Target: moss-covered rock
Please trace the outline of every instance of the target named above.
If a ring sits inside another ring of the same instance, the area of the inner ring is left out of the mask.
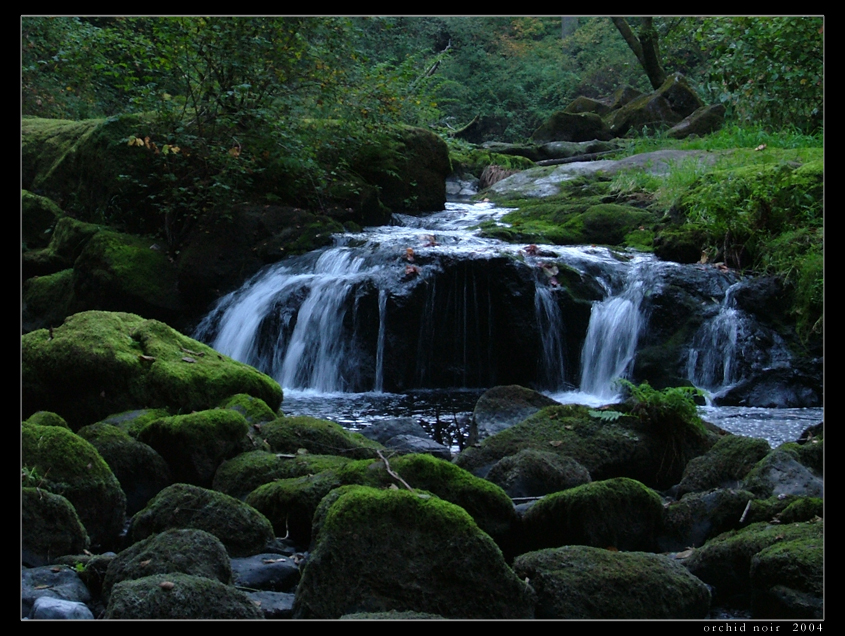
[[[821,552],[823,539],[823,520],[782,525],[765,522],[754,523],[745,528],[725,533],[710,540],[702,547],[694,551],[684,564],[688,570],[713,588],[713,604],[737,607],[749,606],[752,592],[751,579],[751,565],[753,557],[767,548],[783,543],[787,545],[795,541],[807,541]]]
[[[743,481],[743,486],[761,498],[773,496],[798,495],[817,497],[822,497],[824,486],[822,477],[801,463],[797,450],[789,445],[784,445],[766,455],[748,472]]]
[[[396,212],[414,213],[440,211],[445,208],[446,196],[445,180],[451,171],[448,146],[440,137],[425,129],[401,125],[389,133],[362,146],[355,157],[350,160],[351,168],[364,177],[366,181],[379,187],[379,200],[390,210]]]
[[[687,465],[676,494],[679,498],[690,492],[699,492],[716,488],[725,488],[736,487],[755,464],[768,454],[771,449],[765,440],[737,435],[727,435],[717,441],[707,453],[691,460]]]
[[[662,500],[658,494],[637,481],[626,478],[615,478],[586,484],[544,497],[528,510],[523,517],[523,524],[526,550],[530,550],[567,545],[584,545],[630,551],[653,551],[656,547],[658,534],[661,530],[663,509]]]
[[[43,426],[59,426],[70,430],[70,428],[66,421],[62,417],[55,413],[47,411],[39,411],[33,414],[23,423],[35,424]]]
[[[120,582],[112,588],[105,619],[131,619],[140,620],[173,619],[218,620],[233,619],[263,619],[263,613],[247,594],[234,587],[206,577],[179,573],[168,573]]]
[[[58,205],[47,197],[40,196],[26,190],[22,190],[21,197],[21,218],[23,249],[44,248],[49,244],[55,223],[62,213]]]
[[[331,455],[313,455],[309,453],[301,453],[294,455],[279,454],[261,450],[257,450],[239,454],[235,457],[222,463],[215,474],[214,480],[212,485],[213,489],[243,500],[258,487],[278,479],[284,479],[314,475],[327,470],[336,470],[352,460],[343,457]]]
[[[74,297],[73,288],[74,277],[72,269],[66,269],[56,273],[42,276],[34,276],[26,280],[23,285],[22,298],[22,331],[26,333],[37,329],[54,327],[60,325],[71,312]]]
[[[150,446],[133,438],[123,430],[114,425],[105,423],[98,423],[84,427],[78,431],[79,436],[89,441],[97,450],[109,466],[123,489],[127,500],[127,515],[131,515],[146,506],[147,502],[161,490],[172,483],[171,472],[163,457]]]
[[[411,487],[433,493],[438,497],[459,506],[468,512],[478,526],[492,537],[508,557],[513,551],[513,533],[517,518],[512,501],[500,487],[484,479],[479,478],[450,462],[424,454],[413,454],[388,459],[391,471],[397,474]],[[379,460],[363,460],[350,463],[337,471],[344,484],[358,484],[376,487],[406,487],[389,474],[383,461]]]
[[[184,308],[177,283],[177,270],[163,248],[154,239],[104,230],[93,235],[74,263],[74,301],[77,311],[92,309],[133,313],[170,323],[177,319]]]
[[[23,422],[21,429],[22,466],[32,477],[32,485],[65,497],[71,502],[90,537],[92,546],[108,549],[114,544],[123,529],[126,507],[126,498],[118,481],[104,460],[90,443],[62,426],[44,426]]]
[[[614,477],[630,477],[654,488],[665,489],[677,483],[688,460],[707,451],[717,438],[693,427],[680,427],[670,435],[655,424],[626,414],[630,407],[623,404],[613,406],[621,415],[612,421],[591,415],[588,407],[577,405],[563,405],[544,408],[517,425],[482,441],[479,446],[466,449],[455,459],[458,465],[476,474],[486,474],[490,467],[504,457],[515,454],[522,450],[531,448],[573,458],[587,469],[594,480],[602,480]]]
[[[171,528],[196,528],[213,534],[224,544],[231,557],[241,557],[260,553],[275,536],[271,525],[265,516],[249,505],[225,494],[186,484],[174,484],[163,490],[141,511],[133,517],[128,536],[131,544]]]
[[[710,591],[704,583],[689,573],[683,566],[664,555],[639,552],[617,552],[586,546],[568,546],[560,548],[540,550],[521,555],[514,561],[514,569],[518,576],[527,580],[537,593],[536,617],[543,619],[570,619],[591,620],[614,619],[702,619],[707,617],[710,605]]]
[[[82,553],[89,545],[89,537],[71,502],[64,497],[36,487],[25,487],[22,489],[21,510],[22,559],[29,568],[53,563],[58,556]]]
[[[238,411],[223,409],[213,409],[164,418],[151,422],[138,435],[139,440],[156,450],[165,460],[175,481],[206,487],[210,487],[215,473],[222,462],[238,454],[246,438],[249,427],[244,417]]]
[[[779,542],[760,551],[751,559],[750,578],[752,593],[752,614],[755,619],[824,619],[824,542],[821,536],[813,536]]]
[[[177,332],[163,323],[132,314],[91,311],[73,315],[54,330],[40,329],[22,336],[22,377],[23,411],[25,417],[38,410],[51,410],[64,417],[73,429],[99,421],[111,414],[138,408],[168,408],[190,412],[215,407],[223,398],[244,392],[261,399],[275,410],[281,405],[282,393],[278,383],[251,367],[231,360],[207,346]]]
[[[468,514],[459,507],[429,495],[421,497],[406,490],[377,490],[365,486],[346,489],[328,508],[296,593],[293,616],[300,618],[335,618],[356,612],[412,611],[438,614],[446,618],[530,618],[533,614],[533,599],[530,590],[508,567],[495,543],[479,529]]]
[[[525,449],[515,454],[502,458],[490,470],[485,478],[499,486],[512,498],[540,496],[564,490],[591,482],[590,472],[575,460],[551,452],[534,449]]]
[[[169,529],[138,542],[120,552],[109,564],[103,584],[102,593],[104,600],[108,601],[113,586],[123,581],[141,578],[157,574],[183,573],[219,581],[227,585],[232,582],[232,570],[229,556],[224,546],[217,537],[200,529]]]
[[[230,409],[236,411],[242,415],[249,424],[258,424],[271,421],[278,417],[278,413],[269,407],[263,400],[247,394],[239,394],[227,398],[221,402],[218,406],[223,409]]]
[[[718,488],[705,492],[694,492],[684,495],[679,501],[671,502],[665,510],[662,531],[658,541],[658,548],[661,552],[682,551],[688,548],[701,546],[709,539],[724,532],[742,527],[755,520],[748,502],[753,504],[754,496],[750,491]]]
[[[293,454],[304,448],[308,453],[323,455],[336,455],[353,458],[367,458],[375,456],[375,450],[384,450],[384,446],[359,434],[348,431],[336,423],[307,416],[285,416],[262,425],[261,430],[264,438],[275,452]]]
[[[307,475],[298,477],[278,479],[258,487],[246,496],[245,501],[269,519],[277,536],[286,536],[297,545],[307,547],[312,539],[312,524],[315,511],[323,498],[342,483],[335,471],[328,470],[315,475]]]

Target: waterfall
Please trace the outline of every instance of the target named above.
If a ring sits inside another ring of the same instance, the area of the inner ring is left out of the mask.
[[[616,379],[627,377],[636,353],[637,341],[646,322],[640,308],[647,290],[658,283],[653,268],[646,267],[646,263],[636,263],[629,271],[626,283],[621,292],[593,304],[590,320],[581,356],[581,392],[608,401],[618,397],[619,389],[614,384]]]
[[[564,323],[562,314],[551,287],[537,283],[535,290],[535,310],[539,335],[541,343],[541,354],[539,378],[539,386],[549,391],[559,391],[563,389],[565,379],[564,356]]]
[[[782,339],[775,333],[758,325],[747,313],[737,307],[735,295],[745,283],[739,280],[728,288],[715,316],[704,322],[693,337],[687,358],[686,371],[687,378],[696,386],[715,395],[743,380],[753,365],[759,368],[785,366],[789,365],[790,355]]]
[[[374,391],[379,393],[383,392],[383,376],[385,336],[386,328],[386,323],[387,291],[384,289],[380,289],[378,300],[379,324],[376,357]]]

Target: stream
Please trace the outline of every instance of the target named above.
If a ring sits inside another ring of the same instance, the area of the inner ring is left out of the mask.
[[[421,217],[394,214],[392,225],[337,235],[333,246],[269,265],[235,291],[221,298],[193,335],[233,359],[248,363],[276,379],[285,390],[283,413],[328,418],[354,431],[386,417],[411,417],[427,425],[437,422],[465,426],[482,391],[498,384],[521,384],[538,389],[562,403],[607,404],[620,397],[615,378],[629,377],[642,337],[649,327],[646,300],[658,290],[666,276],[688,266],[660,261],[650,254],[615,251],[595,246],[515,245],[479,236],[476,226],[483,221],[498,223],[509,210],[486,203],[450,203],[440,212]],[[762,355],[748,348],[755,342],[755,324],[731,304],[733,284],[713,272],[722,300],[713,299],[712,316],[694,336],[681,366],[692,383],[714,395],[740,380],[743,356]],[[734,433],[764,438],[773,446],[796,439],[804,429],[823,420],[823,408],[777,409],[701,406],[701,417]],[[789,365],[788,353],[777,338],[769,338],[765,354],[769,365]],[[589,303],[570,297],[563,274],[582,282],[593,296]]]

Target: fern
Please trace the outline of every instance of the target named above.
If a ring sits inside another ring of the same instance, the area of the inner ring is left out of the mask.
[[[599,419],[605,421],[615,421],[621,417],[623,413],[617,411],[607,410],[592,410],[592,409],[588,412],[591,417]]]

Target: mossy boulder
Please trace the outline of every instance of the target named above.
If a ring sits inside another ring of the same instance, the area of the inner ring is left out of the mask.
[[[337,455],[352,458],[367,458],[374,457],[377,450],[385,450],[382,445],[359,434],[348,431],[336,423],[307,416],[284,416],[261,426],[262,435],[274,452],[294,454],[303,449],[309,453],[321,455]]]
[[[575,460],[552,452],[529,448],[503,458],[493,465],[486,477],[486,479],[499,486],[512,498],[540,496],[564,490],[590,482],[591,478],[588,470]]]
[[[61,216],[62,212],[58,205],[49,198],[37,195],[26,190],[22,190],[21,197],[21,214],[22,240],[24,249],[43,248],[49,244],[56,221]]]
[[[312,539],[312,525],[314,514],[323,497],[342,484],[336,472],[329,470],[315,475],[278,479],[260,486],[247,495],[245,501],[266,517],[272,523],[275,535],[287,537],[297,545],[307,547]]]
[[[517,385],[493,387],[484,392],[479,398],[474,408],[470,429],[470,444],[502,431],[522,421],[542,408],[558,404],[555,400],[536,391]]]
[[[103,599],[107,602],[113,586],[123,581],[141,578],[157,574],[181,573],[205,577],[229,585],[232,581],[232,570],[229,556],[224,546],[217,537],[205,531],[197,529],[169,529],[138,542],[120,552],[110,563],[106,572],[102,590]]]
[[[536,143],[543,143],[555,141],[563,141],[580,142],[594,140],[602,140],[606,141],[614,137],[600,115],[594,112],[575,112],[564,110],[555,113],[540,126],[532,135],[532,140]]]
[[[60,325],[71,312],[74,298],[73,288],[74,278],[72,269],[65,269],[53,274],[38,276],[33,276],[24,281],[22,293],[22,332],[27,333],[37,329],[54,327]]]
[[[354,487],[345,491],[328,507],[296,593],[294,612],[295,618],[336,618],[357,612],[411,611],[437,614],[446,618],[478,619],[531,618],[533,614],[533,598],[530,590],[507,565],[498,548],[462,508],[433,496],[415,494],[405,490],[378,490],[367,487]]]
[[[692,575],[681,565],[667,556],[642,552],[617,552],[586,546],[567,546],[559,548],[541,550],[521,555],[514,561],[514,570],[520,578],[526,579],[537,594],[536,617],[542,619],[569,619],[592,620],[621,619],[703,619],[707,617],[710,605],[710,591],[704,583]]]
[[[665,510],[662,527],[662,531],[658,540],[658,549],[662,552],[683,551],[691,547],[700,547],[709,539],[724,532],[742,527],[756,520],[753,509],[754,496],[751,492],[729,488],[718,488],[704,492],[695,492],[686,494],[678,501],[671,502]]]
[[[185,309],[177,282],[177,269],[163,247],[152,238],[131,235],[103,229],[92,236],[74,263],[74,305],[77,311],[92,309],[133,313],[170,323],[175,321]]]
[[[683,497],[686,493],[706,491],[715,488],[727,488],[736,487],[755,464],[771,451],[768,442],[762,439],[746,437],[739,435],[727,435],[718,440],[708,452],[691,460],[687,465],[676,492],[678,498]]]
[[[327,470],[336,470],[352,460],[334,455],[315,455],[308,453],[301,453],[293,455],[269,452],[264,450],[256,450],[239,454],[233,458],[222,463],[215,474],[212,487],[216,490],[243,500],[255,489],[278,479],[286,479],[317,474]]]
[[[196,528],[213,534],[224,544],[231,557],[242,557],[260,553],[275,536],[271,525],[265,516],[249,505],[225,494],[186,484],[174,484],[163,490],[141,511],[133,517],[128,534],[129,542],[134,543],[155,534],[171,528]]]
[[[528,509],[522,519],[526,550],[530,550],[567,545],[584,545],[630,551],[652,551],[656,548],[658,535],[662,526],[663,505],[659,495],[639,482],[626,478],[616,478],[608,480],[593,482],[547,496]]]
[[[439,211],[445,208],[446,196],[445,180],[451,171],[448,146],[439,136],[425,129],[408,126],[401,126],[361,147],[355,157],[350,159],[351,168],[369,183],[378,187],[381,203],[392,212],[416,213]]]
[[[390,470],[401,477],[409,486],[429,492],[464,509],[481,529],[491,536],[508,557],[513,550],[514,530],[517,520],[512,501],[500,487],[476,476],[450,462],[425,454],[412,454],[389,458]],[[374,487],[406,487],[389,474],[383,460],[352,461],[337,471],[344,484],[359,484]]]
[[[202,576],[179,573],[166,573],[123,581],[115,585],[112,589],[105,615],[105,619],[132,619],[136,620],[181,619],[208,620],[245,619],[249,620],[264,619],[261,610],[246,593],[219,581]]]
[[[704,453],[716,442],[716,436],[694,426],[679,426],[668,432],[653,422],[628,415],[629,407],[623,403],[607,409],[619,413],[614,421],[590,414],[591,408],[578,405],[565,405],[546,407],[518,424],[484,440],[478,446],[466,449],[456,458],[456,463],[474,474],[485,475],[493,465],[501,459],[529,448],[545,451],[572,458],[588,470],[593,480],[602,480],[617,477],[629,477],[657,489],[666,489],[678,482],[689,459]]]
[[[753,591],[751,577],[751,568],[753,557],[772,546],[783,544],[788,547],[793,541],[805,542],[821,555],[823,550],[823,520],[789,524],[774,524],[767,522],[758,522],[741,529],[724,533],[708,541],[703,547],[696,549],[684,564],[690,572],[712,587],[714,596],[713,603],[721,606],[746,607],[750,605]],[[789,553],[788,549],[778,554],[785,555]],[[814,561],[821,567],[822,560]],[[808,556],[803,554],[802,559],[806,561]],[[771,585],[778,584],[770,580]]]
[[[779,542],[760,551],[751,559],[750,580],[752,593],[751,608],[754,619],[824,619],[824,539],[818,536]]]
[[[126,498],[117,479],[93,445],[64,427],[22,423],[21,436],[22,465],[30,475],[33,483],[29,484],[65,497],[71,502],[90,537],[92,546],[110,548],[116,541],[123,529],[126,507]]]
[[[106,462],[120,483],[127,500],[127,514],[131,515],[146,506],[147,502],[161,490],[172,483],[171,472],[163,457],[150,446],[133,438],[126,432],[114,425],[103,423],[98,423],[84,427],[78,431],[79,436],[89,441],[97,450]]]
[[[22,558],[27,567],[36,567],[53,563],[56,558],[63,555],[82,553],[89,545],[89,537],[71,502],[64,497],[36,487],[23,487],[21,499],[21,516]]]
[[[23,423],[35,424],[43,426],[59,426],[70,430],[70,428],[66,421],[62,417],[55,413],[48,411],[39,411],[33,414]]]
[[[225,409],[212,409],[159,419],[148,424],[138,435],[139,440],[156,450],[168,464],[174,481],[210,488],[215,473],[222,462],[238,454],[246,441],[249,427],[244,417],[236,411]]]
[[[760,498],[775,496],[798,495],[816,497],[822,497],[824,488],[823,478],[812,469],[801,463],[798,450],[790,445],[784,445],[769,453],[764,457],[748,472],[743,481],[744,487],[753,492]]]
[[[212,408],[226,397],[244,393],[260,398],[272,409],[278,409],[282,400],[282,390],[275,381],[251,367],[233,360],[157,321],[126,313],[91,311],[72,315],[59,327],[52,330],[40,329],[22,336],[22,388],[24,417],[39,410],[50,410],[64,417],[73,429],[97,422],[112,414],[139,408],[168,408],[187,412]]]

